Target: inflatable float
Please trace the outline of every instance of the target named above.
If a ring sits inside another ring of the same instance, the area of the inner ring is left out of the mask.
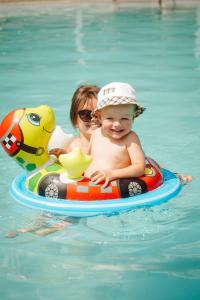
[[[102,183],[96,185],[87,178],[82,175],[89,165],[92,159],[89,155],[84,155],[80,148],[76,148],[71,152],[66,154],[62,154],[57,158],[48,154],[50,148],[65,148],[74,136],[63,133],[60,127],[55,127],[55,119],[53,111],[49,106],[43,105],[35,108],[24,108],[11,111],[3,120],[0,126],[0,142],[4,150],[26,171],[15,178],[11,186],[10,192],[13,198],[22,204],[29,207],[42,210],[56,214],[77,217],[93,216],[103,214],[111,215],[139,207],[150,206],[161,203],[170,199],[176,195],[181,189],[181,184],[178,178],[174,174],[167,170],[160,168],[155,161],[150,158],[146,158],[146,168],[143,176],[136,178],[125,178],[112,181],[108,187],[104,188]]]

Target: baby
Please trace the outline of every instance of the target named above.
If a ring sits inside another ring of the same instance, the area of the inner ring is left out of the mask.
[[[137,103],[135,91],[128,83],[114,82],[109,84],[108,84],[101,89],[98,95],[97,107],[95,114],[100,119],[101,127],[95,130],[92,134],[90,142],[89,153],[93,156],[93,161],[85,173],[85,176],[90,178],[95,184],[105,181],[103,186],[107,187],[110,181],[120,178],[133,177],[138,177],[143,175],[145,167],[145,158],[140,141],[136,133],[132,129],[132,125],[135,117],[139,116],[145,109]]]

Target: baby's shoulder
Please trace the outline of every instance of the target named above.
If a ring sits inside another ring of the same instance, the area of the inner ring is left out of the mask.
[[[138,136],[136,132],[131,130],[127,136],[129,138],[138,138]]]
[[[138,142],[139,140],[139,138],[136,132],[132,131],[126,136],[126,142],[129,143],[134,142]]]

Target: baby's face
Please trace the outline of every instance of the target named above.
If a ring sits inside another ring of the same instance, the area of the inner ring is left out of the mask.
[[[135,110],[135,106],[130,104],[124,104],[120,105],[116,105],[108,106],[102,109],[101,109],[100,113],[103,133],[108,137],[113,139],[118,140],[122,138],[128,134],[131,130],[133,119],[134,114]]]

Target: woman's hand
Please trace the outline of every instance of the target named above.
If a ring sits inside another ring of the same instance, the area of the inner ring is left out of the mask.
[[[65,149],[57,148],[53,148],[55,149],[51,149],[49,152],[49,155],[53,155],[57,157],[58,159],[59,155],[68,153],[67,152]]]
[[[105,188],[109,185],[110,181],[114,180],[115,179],[114,174],[114,172],[110,170],[101,170],[94,172],[91,176],[90,178],[92,182],[94,182],[96,184],[101,183],[99,182],[105,181],[103,185],[103,188]]]

